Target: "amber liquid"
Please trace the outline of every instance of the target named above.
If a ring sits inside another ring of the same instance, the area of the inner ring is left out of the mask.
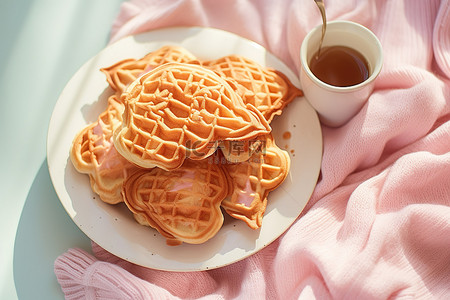
[[[365,81],[369,76],[369,66],[367,61],[363,55],[357,51],[351,48],[343,46],[330,46],[328,47],[324,47],[320,50],[320,54],[316,52],[312,57],[309,65],[311,70],[316,77],[322,81],[333,86],[344,87],[355,85]]]

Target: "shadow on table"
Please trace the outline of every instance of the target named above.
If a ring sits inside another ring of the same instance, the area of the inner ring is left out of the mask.
[[[67,214],[59,200],[51,182],[46,160],[44,160],[34,180],[29,192],[19,221],[14,248],[14,259],[13,263],[15,287],[19,299],[63,299],[64,296],[53,272],[53,265],[56,258],[70,248],[75,247],[91,250],[90,240],[80,231]]]

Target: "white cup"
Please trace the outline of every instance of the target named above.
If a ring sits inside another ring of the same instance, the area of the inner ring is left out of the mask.
[[[322,47],[333,46],[344,46],[352,48],[360,53],[366,58],[369,68],[369,77],[364,81],[356,85],[341,87],[328,84],[318,79],[310,70],[309,63],[312,57],[318,50],[322,32],[322,24],[316,27],[308,33],[302,43],[300,53],[301,67],[300,76],[301,86],[306,98],[318,113],[322,123],[328,126],[334,127],[338,127],[348,122],[352,117],[358,113],[368,98],[373,89],[375,79],[381,71],[383,60],[382,46],[377,38],[370,30],[359,24],[348,21],[332,21],[327,23],[326,32]]]

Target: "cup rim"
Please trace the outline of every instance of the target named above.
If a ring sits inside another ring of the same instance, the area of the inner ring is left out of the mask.
[[[379,40],[375,34],[370,30],[366,27],[358,23],[346,20],[335,20],[327,22],[327,29],[334,24],[345,24],[356,27],[365,32],[371,37],[377,47],[379,51],[379,56],[373,70],[371,74],[367,79],[362,82],[355,85],[342,87],[340,86],[334,86],[329,84],[322,81],[314,75],[310,68],[306,57],[307,47],[307,42],[317,31],[322,30],[322,24],[317,25],[311,30],[308,33],[303,40],[300,51],[300,56],[301,66],[312,81],[316,84],[334,92],[340,92],[344,93],[349,92],[360,89],[361,87],[365,86],[374,81],[381,71],[383,63],[383,53],[382,46]]]

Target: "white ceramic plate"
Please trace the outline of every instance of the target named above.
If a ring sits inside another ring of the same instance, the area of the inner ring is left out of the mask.
[[[304,98],[296,98],[272,123],[275,138],[278,145],[288,150],[291,156],[291,170],[285,182],[276,190],[270,193],[262,227],[258,230],[251,230],[244,222],[227,217],[222,228],[214,238],[200,245],[167,246],[164,238],[153,229],[139,225],[134,219],[124,204],[110,205],[101,202],[98,196],[92,192],[88,176],[77,172],[70,162],[69,155],[72,140],[78,131],[87,124],[95,121],[100,113],[106,108],[107,98],[113,91],[109,88],[104,76],[99,69],[126,58],[138,58],[167,44],[183,46],[200,59],[212,59],[231,54],[243,55],[263,65],[275,68],[286,74],[295,85],[299,86],[298,78],[278,59],[258,44],[228,32],[210,28],[188,27],[179,27],[157,30],[125,38],[109,46],[82,66],[65,87],[56,104],[50,121],[47,145],[48,165],[53,184],[62,204],[71,218],[88,237],[110,252],[124,259],[143,266],[158,269],[176,271],[187,271],[212,269],[235,262],[257,252],[275,240],[296,220],[306,204],[316,184],[321,164],[322,150],[322,136],[318,118],[314,110]],[[286,132],[290,132],[291,138],[286,138]]]

